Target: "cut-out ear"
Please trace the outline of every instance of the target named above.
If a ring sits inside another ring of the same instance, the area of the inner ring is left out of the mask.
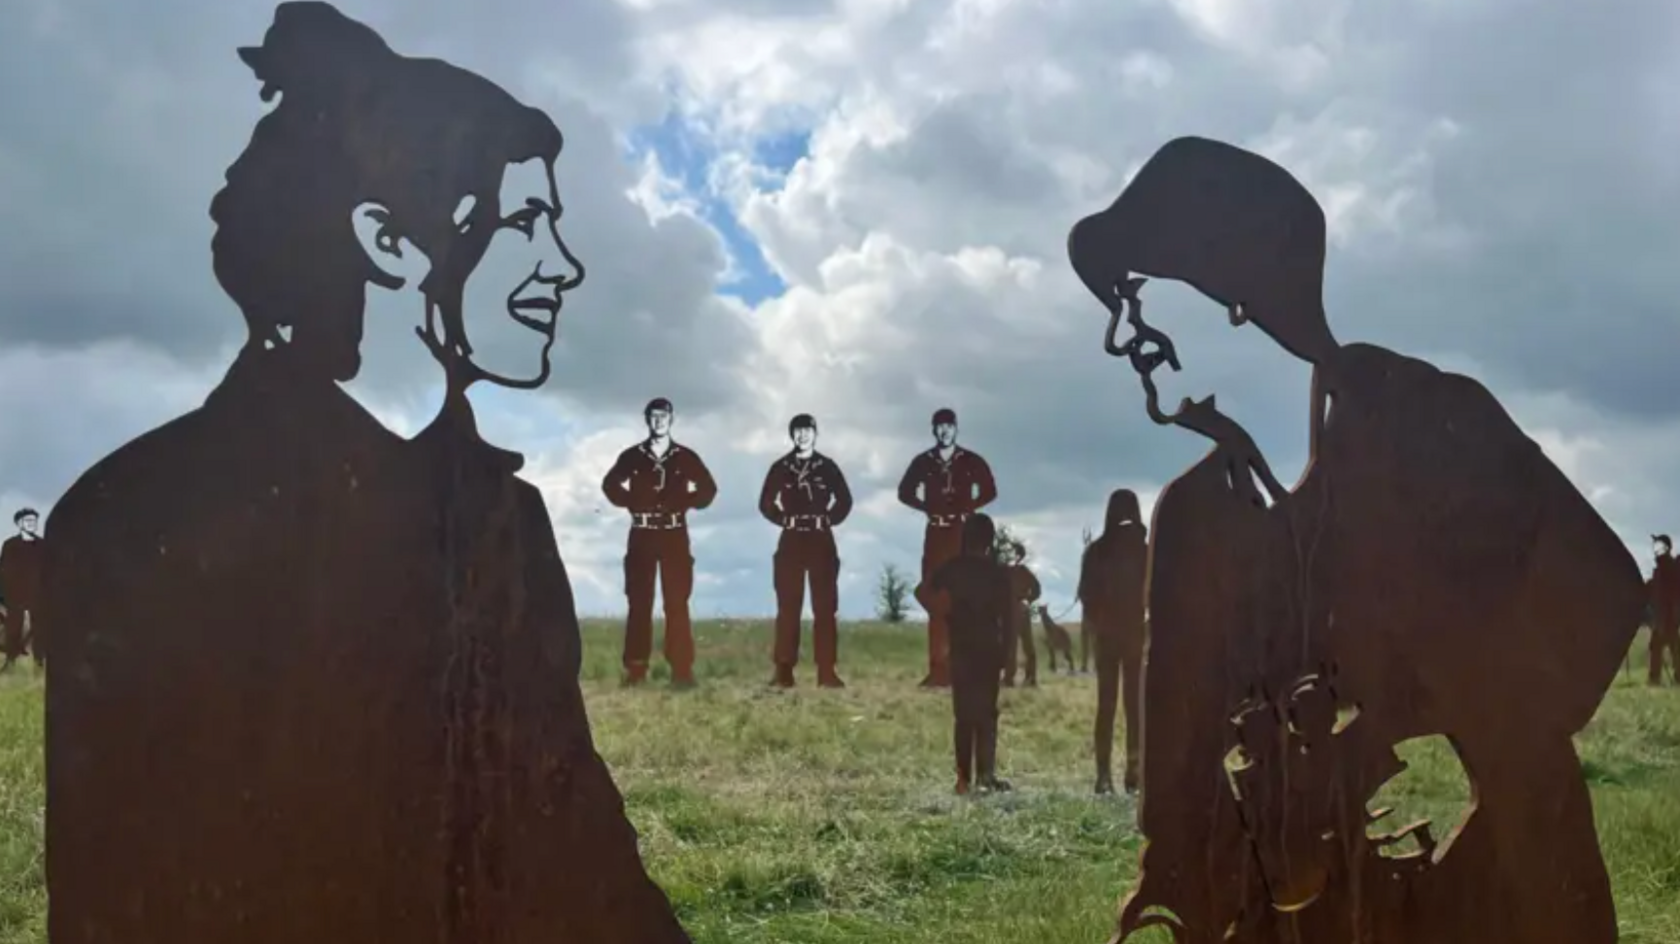
[[[376,201],[364,201],[352,211],[352,223],[357,240],[375,272],[372,280],[385,289],[396,289],[408,284],[418,284],[430,269],[429,259],[403,234],[400,223],[386,206]]]

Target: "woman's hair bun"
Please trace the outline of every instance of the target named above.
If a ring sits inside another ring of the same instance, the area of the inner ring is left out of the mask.
[[[313,86],[338,86],[349,74],[366,69],[371,59],[394,56],[388,45],[370,27],[351,19],[323,0],[289,0],[280,4],[260,47],[239,47],[238,54],[262,83],[260,97],[266,103],[278,92],[305,94]]]

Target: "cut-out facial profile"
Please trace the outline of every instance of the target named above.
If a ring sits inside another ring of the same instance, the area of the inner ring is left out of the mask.
[[[1617,671],[1644,606],[1639,569],[1609,527],[1479,383],[1374,345],[1338,343],[1323,312],[1324,215],[1310,193],[1283,168],[1243,149],[1199,137],[1163,144],[1109,207],[1075,224],[1067,243],[1073,270],[1110,315],[1104,349],[1127,360],[1141,378],[1150,417],[1209,437],[1215,448],[1165,489],[1156,503],[1149,547],[1148,644],[1144,663],[1141,828],[1146,840],[1140,880],[1121,911],[1120,938],[1151,924],[1168,924],[1180,941],[1611,942],[1616,936],[1615,912],[1572,737],[1589,720]],[[1310,462],[1294,489],[1282,487],[1247,433],[1208,398],[1161,410],[1150,374],[1194,356],[1141,316],[1145,278],[1182,280],[1214,300],[1235,330],[1252,329],[1311,365]],[[1451,739],[1474,786],[1475,807],[1457,830],[1423,858],[1389,858],[1367,833],[1366,801],[1399,769],[1394,744],[1434,733]],[[1331,731],[1306,721],[1324,704],[1358,711],[1352,724]],[[1131,324],[1133,339],[1116,343],[1120,321]]]
[[[523,458],[481,440],[466,389],[479,380],[522,389],[543,383],[563,297],[584,273],[557,230],[561,205],[553,174],[563,140],[552,120],[479,76],[439,60],[400,56],[369,28],[322,2],[281,3],[261,45],[238,51],[272,106],[212,202],[214,271],[249,327],[248,342],[202,406],[128,443],[87,471],[54,507],[40,623],[56,671],[47,689],[47,873],[50,938],[57,944],[237,941],[247,944],[536,941],[687,942],[663,893],[646,877],[618,790],[594,747],[576,676],[582,653],[571,586],[539,491],[515,475]],[[411,441],[391,433],[338,385],[358,373],[368,291],[410,292],[415,344],[438,362],[446,396],[437,417]],[[523,365],[492,368],[478,362],[474,324],[514,323],[531,336]],[[488,265],[519,276],[475,294]]]

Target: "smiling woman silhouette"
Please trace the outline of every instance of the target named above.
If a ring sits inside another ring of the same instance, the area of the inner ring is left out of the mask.
[[[244,349],[201,407],[127,444],[86,472],[54,509],[42,620],[56,663],[47,698],[49,936],[57,944],[472,942],[679,942],[688,940],[642,867],[620,797],[593,745],[577,681],[580,646],[571,589],[538,490],[514,476],[521,458],[481,442],[464,392],[476,380],[529,389],[545,381],[563,294],[582,280],[582,269],[560,238],[554,168],[563,140],[551,120],[480,77],[437,60],[399,57],[371,30],[322,3],[283,3],[262,45],[239,51],[276,105],[262,120],[213,203],[215,272],[250,328]],[[412,293],[418,335],[443,368],[448,394],[437,419],[411,443],[392,434],[338,386],[359,370],[365,296],[371,288]],[[513,272],[513,282],[488,288],[496,316],[531,331],[522,372],[492,372],[474,359],[472,275]]]

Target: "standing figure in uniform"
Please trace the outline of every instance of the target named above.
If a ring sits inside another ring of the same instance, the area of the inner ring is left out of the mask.
[[[31,652],[37,666],[44,664],[44,650],[33,637],[36,630],[32,613],[36,608],[41,590],[44,561],[44,543],[40,540],[38,512],[31,508],[22,508],[13,516],[18,533],[0,545],[0,599],[4,599],[4,667],[8,667],[26,652]]]
[[[1082,625],[1090,631],[1081,635],[1095,638],[1098,685],[1098,701],[1094,739],[1097,772],[1095,790],[1098,794],[1112,793],[1112,746],[1117,704],[1124,697],[1125,743],[1124,788],[1129,794],[1137,789],[1140,763],[1139,749],[1141,730],[1140,701],[1141,674],[1146,630],[1144,601],[1148,529],[1142,524],[1137,496],[1129,489],[1116,489],[1109,498],[1102,534],[1084,548],[1077,594],[1083,605]]]
[[[629,510],[631,521],[624,566],[628,610],[623,653],[624,684],[631,687],[645,681],[652,644],[652,613],[657,575],[665,616],[663,655],[671,669],[673,686],[686,687],[693,684],[694,645],[689,610],[694,565],[686,517],[690,511],[708,508],[717,495],[717,486],[700,455],[670,438],[675,408],[663,397],[651,400],[643,410],[649,438],[623,451],[602,481],[602,491],[612,505]]]
[[[936,445],[913,458],[898,486],[898,500],[904,505],[927,516],[920,577],[924,583],[936,567],[958,554],[962,545],[961,526],[968,516],[989,505],[998,495],[991,468],[980,455],[957,446],[957,416],[951,408],[941,408],[932,415],[932,430]],[[948,664],[948,628],[943,618],[929,611],[928,648],[928,672],[920,684],[924,688],[947,687],[950,683]]]
[[[1680,684],[1680,560],[1672,554],[1672,541],[1667,534],[1653,536],[1654,563],[1648,585],[1652,619],[1650,627],[1648,685],[1661,686],[1665,655],[1671,676]]]
[[[1213,449],[1160,493],[1150,532],[1139,827],[1145,841],[1137,886],[1121,910],[1119,941],[1145,926],[1168,924],[1185,944],[1285,942],[1607,944],[1617,939],[1617,917],[1573,736],[1591,719],[1622,663],[1646,602],[1638,566],[1613,530],[1480,383],[1371,344],[1339,342],[1324,315],[1326,220],[1314,197],[1287,171],[1263,157],[1220,142],[1190,137],[1169,141],[1140,168],[1113,205],[1074,224],[1068,255],[1079,278],[1109,311],[1105,351],[1128,359],[1141,379],[1150,418],[1206,436]],[[1151,373],[1180,363],[1170,335],[1145,321],[1138,294],[1148,276],[1184,281],[1217,303],[1233,328],[1251,325],[1311,368],[1308,464],[1294,489],[1282,487],[1250,435],[1208,397],[1162,411]],[[1438,848],[1424,821],[1380,836],[1368,806],[1382,785],[1403,771],[1395,745],[1438,733],[1454,748],[1476,798]],[[1414,837],[1422,851],[1399,855],[1393,847]],[[1134,335],[1118,345],[1114,334],[1123,319]]]
[[[1008,557],[1004,560],[1009,577],[1013,606],[1010,612],[1009,627],[1010,642],[1007,646],[1002,681],[1003,687],[1014,687],[1018,664],[1023,670],[1023,686],[1036,687],[1037,658],[1032,629],[1033,606],[1042,595],[1042,588],[1034,573],[1026,566],[1027,550],[1022,541],[1014,540],[1007,544]],[[1018,655],[1025,657],[1018,661]]]
[[[844,688],[836,672],[839,557],[832,529],[844,522],[853,507],[853,499],[841,468],[831,459],[815,450],[818,428],[813,416],[804,413],[794,416],[787,429],[794,448],[773,463],[765,476],[758,505],[764,518],[782,529],[773,561],[773,583],[777,604],[774,650],[774,687],[791,688],[795,684],[793,672],[798,660],[805,583],[809,578],[813,616],[813,639],[819,687]]]
[[[918,589],[918,599],[930,614],[945,618],[950,629],[950,660],[954,715],[954,744],[957,773],[956,794],[968,794],[975,785],[985,791],[1008,791],[1011,785],[995,776],[999,683],[1012,610],[1016,608],[1006,567],[994,553],[995,527],[990,517],[982,513],[967,518],[962,527],[959,554],[939,564]]]

